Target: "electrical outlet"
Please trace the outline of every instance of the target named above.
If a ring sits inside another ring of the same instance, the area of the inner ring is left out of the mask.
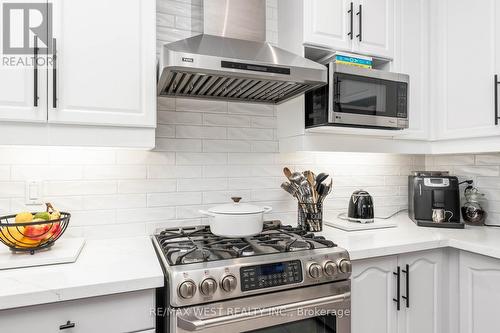
[[[28,205],[34,205],[43,204],[43,181],[39,180],[31,180],[26,182],[25,199],[25,204]]]

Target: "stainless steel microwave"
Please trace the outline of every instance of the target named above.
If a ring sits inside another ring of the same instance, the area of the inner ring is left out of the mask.
[[[322,126],[340,126],[391,129],[404,129],[409,127],[408,114],[408,107],[409,75],[363,68],[330,62],[326,65],[328,69],[328,84],[305,94],[305,120],[306,128]]]

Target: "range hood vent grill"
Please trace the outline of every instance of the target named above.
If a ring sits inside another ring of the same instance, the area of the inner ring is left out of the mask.
[[[254,79],[226,76],[195,73],[174,70],[169,72],[163,89],[160,95],[168,95],[182,97],[191,97],[233,100],[252,102],[279,103],[312,88],[309,84],[298,83],[265,79]]]

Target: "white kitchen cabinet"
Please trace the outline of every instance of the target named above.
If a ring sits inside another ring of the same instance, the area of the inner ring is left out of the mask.
[[[394,0],[358,0],[354,1],[344,0],[305,0],[303,5],[304,35],[304,43],[336,50],[350,51],[390,59],[394,57],[394,31],[395,14]]]
[[[459,274],[460,278],[460,333],[497,333],[500,326],[500,317],[498,314],[498,302],[500,298],[500,260],[485,256],[473,254],[461,250],[459,259],[460,263],[460,270]]]
[[[308,43],[313,45],[324,46],[339,50],[350,51],[352,46],[352,40],[349,34],[350,30],[350,14],[347,13],[350,10],[352,2],[348,0],[305,0],[304,7],[304,40]]]
[[[9,35],[10,40],[13,47],[27,46],[33,49],[29,53],[25,54],[7,54],[5,50],[2,53],[2,60],[0,64],[0,121],[47,122],[46,70],[39,66],[35,69],[33,65],[32,57],[34,57],[35,35],[28,41],[29,45],[20,44],[21,41],[24,42],[21,29],[10,28],[22,23],[22,15],[15,15],[20,12],[15,10],[5,12],[4,1],[0,1],[3,4],[0,7],[0,17],[10,16],[10,23],[9,30],[5,31],[8,27],[4,24],[0,24],[0,36],[5,36]],[[16,1],[8,1],[8,4],[15,4]],[[39,1],[29,1],[32,3],[44,3]],[[37,37],[38,46],[42,46]],[[42,51],[39,51],[39,56],[43,56]]]
[[[409,90],[409,128],[405,130],[403,135],[399,136],[400,139],[405,139],[428,140],[430,132],[430,97],[431,91],[429,83],[430,77],[430,49],[429,45],[430,41],[430,13],[429,0],[400,0],[396,2],[396,35],[397,45],[394,62],[394,71],[404,73],[410,75]]]
[[[145,290],[134,292],[55,303],[5,310],[0,311],[0,332],[58,332],[64,330],[64,324],[68,327],[67,331],[74,333],[83,333],[96,332],[119,333],[145,331],[147,333],[154,331],[155,323],[155,318],[151,313],[155,306],[155,290]]]
[[[356,52],[390,59],[394,57],[395,10],[394,0],[359,0],[359,3],[355,4],[356,20],[355,28],[354,49]]]
[[[397,268],[397,256],[392,256],[373,259],[363,260],[353,262],[353,270],[351,278],[351,329],[352,333],[393,333],[397,332],[397,314],[395,302],[393,300],[397,293],[396,286],[396,279],[393,273]]]
[[[64,0],[55,0],[54,5],[54,36],[57,52],[56,72],[49,70],[49,104],[48,119],[50,123],[79,124],[144,127],[154,127],[156,123],[155,40],[155,1],[149,0],[73,0],[69,2]]]
[[[442,251],[437,250],[427,252],[406,254],[398,256],[398,263],[401,268],[401,295],[407,298],[402,299],[401,309],[398,315],[398,333],[444,333],[444,324],[446,316],[444,314],[444,295],[445,286],[443,282],[449,280],[444,278],[443,273],[444,261]]]
[[[494,94],[494,74],[500,74],[500,27],[497,23],[500,18],[500,2],[493,0],[479,0],[475,1],[461,0],[445,0],[436,2],[437,22],[437,37],[434,57],[439,65],[437,78],[439,83],[435,109],[439,125],[435,134],[437,139],[460,139],[474,137],[496,136],[500,134],[500,127],[495,125],[494,112],[495,105]]]
[[[352,300],[352,333],[390,333],[394,332],[403,333],[446,333],[444,322],[447,314],[443,310],[445,298],[444,285],[445,278],[443,273],[444,261],[444,253],[440,250],[434,250],[357,261],[353,261],[353,272],[351,278]],[[400,311],[397,310],[397,276],[398,266],[400,273]],[[407,280],[409,282],[407,291]]]

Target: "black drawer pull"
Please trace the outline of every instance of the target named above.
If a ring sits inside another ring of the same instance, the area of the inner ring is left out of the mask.
[[[410,272],[409,270],[409,266],[407,263],[406,268],[401,272],[405,273],[406,277],[406,296],[402,296],[403,300],[404,298],[406,302],[406,307],[409,308],[410,306],[410,302],[409,283],[410,283],[409,276]]]
[[[495,125],[498,125],[499,116],[498,105],[498,91],[500,83],[499,79],[498,81],[498,76],[497,73],[494,77],[494,100],[495,104],[494,108],[495,112]]]
[[[397,289],[396,294],[397,294],[396,298],[393,298],[393,301],[396,302],[397,307],[397,311],[400,311],[400,300],[401,296],[400,289],[400,282],[401,270],[399,265],[397,268],[397,272],[393,272],[393,273],[397,278]]]
[[[59,326],[59,329],[61,330],[70,329],[68,328],[73,328],[77,325],[76,324],[71,322],[72,321],[67,321],[67,323]]]
[[[362,5],[359,5],[359,10],[357,14],[355,15],[359,16],[359,34],[356,35],[357,38],[358,36],[360,43],[362,40]]]

